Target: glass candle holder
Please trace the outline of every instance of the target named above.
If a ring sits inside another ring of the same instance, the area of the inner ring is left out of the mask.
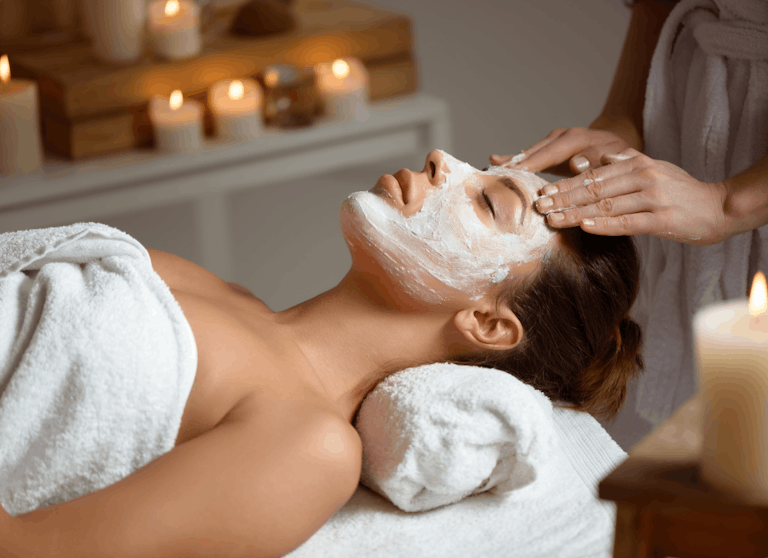
[[[288,64],[276,64],[265,67],[261,75],[264,87],[264,114],[265,122],[269,125],[280,127],[298,127],[311,125],[315,118],[316,100],[314,74]]]

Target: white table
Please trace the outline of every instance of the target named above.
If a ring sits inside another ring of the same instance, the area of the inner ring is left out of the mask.
[[[243,143],[208,141],[201,152],[164,155],[142,150],[80,162],[73,162],[47,156],[40,174],[12,177],[0,175],[0,232],[40,228],[90,220],[176,203],[194,201],[196,224],[199,230],[201,264],[216,275],[231,280],[234,261],[226,196],[240,190],[262,187],[289,179],[299,179],[409,154],[423,160],[429,150],[439,148],[449,151],[451,139],[448,105],[439,98],[422,93],[417,95],[378,102],[373,105],[370,117],[364,122],[318,122],[312,127],[293,130],[270,130],[259,140]]]

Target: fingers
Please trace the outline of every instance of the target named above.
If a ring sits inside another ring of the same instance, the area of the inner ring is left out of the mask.
[[[649,212],[643,212],[611,217],[597,217],[590,219],[584,219],[579,222],[580,227],[586,232],[597,235],[612,236],[623,236],[643,234],[648,234],[651,229],[653,221],[653,214]]]
[[[592,219],[596,221],[608,218],[621,219],[625,216],[642,212],[648,212],[652,209],[648,201],[638,194],[630,194],[605,198],[594,204],[571,208],[559,211],[546,213],[548,223],[552,226],[558,228],[564,228],[581,225],[583,219]],[[638,234],[634,232],[621,234]]]
[[[617,163],[590,170],[577,176],[559,181],[548,185],[541,189],[543,196],[536,201],[536,206],[539,211],[545,214],[567,208],[593,204],[605,198],[609,198],[632,193],[638,190],[638,181],[626,176],[634,170],[635,163],[633,159],[629,159]]]
[[[617,153],[607,153],[603,154],[600,158],[601,164],[604,165],[614,164],[618,162],[626,160],[637,156],[642,154],[640,152],[632,148],[629,148]]]
[[[570,159],[570,167],[574,174],[580,174],[591,168],[595,168],[632,157],[628,154],[624,154],[625,147],[623,143],[617,141],[602,145],[590,147]]]
[[[517,165],[526,167],[531,172],[540,172],[557,166],[584,150],[589,145],[589,140],[583,128],[570,128],[566,130],[555,130],[544,140],[525,150],[526,158]]]
[[[522,151],[516,155],[501,156],[497,155],[491,155],[489,159],[492,164],[497,165],[503,165],[522,170],[526,170],[530,172],[538,172],[542,169],[534,169],[529,163],[530,156],[536,153],[557,139],[567,131],[566,129],[555,129],[544,139]]]

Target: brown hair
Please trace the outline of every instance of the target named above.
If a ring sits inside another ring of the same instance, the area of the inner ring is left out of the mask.
[[[507,284],[497,300],[497,304],[505,304],[516,314],[524,329],[523,339],[510,351],[493,351],[453,358],[452,362],[494,368],[508,372],[547,395],[553,402],[563,402],[576,409],[586,411],[600,419],[614,419],[625,401],[627,382],[640,372],[643,366],[641,354],[641,328],[627,315],[637,295],[639,279],[639,259],[631,238],[592,235],[577,228],[561,230],[565,246],[548,251],[537,270],[522,280]]]

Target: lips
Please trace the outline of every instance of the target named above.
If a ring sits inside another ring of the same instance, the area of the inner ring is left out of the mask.
[[[399,182],[393,175],[385,174],[380,177],[379,180],[374,188],[374,191],[379,190],[383,191],[385,193],[399,205],[404,205],[401,187]]]

